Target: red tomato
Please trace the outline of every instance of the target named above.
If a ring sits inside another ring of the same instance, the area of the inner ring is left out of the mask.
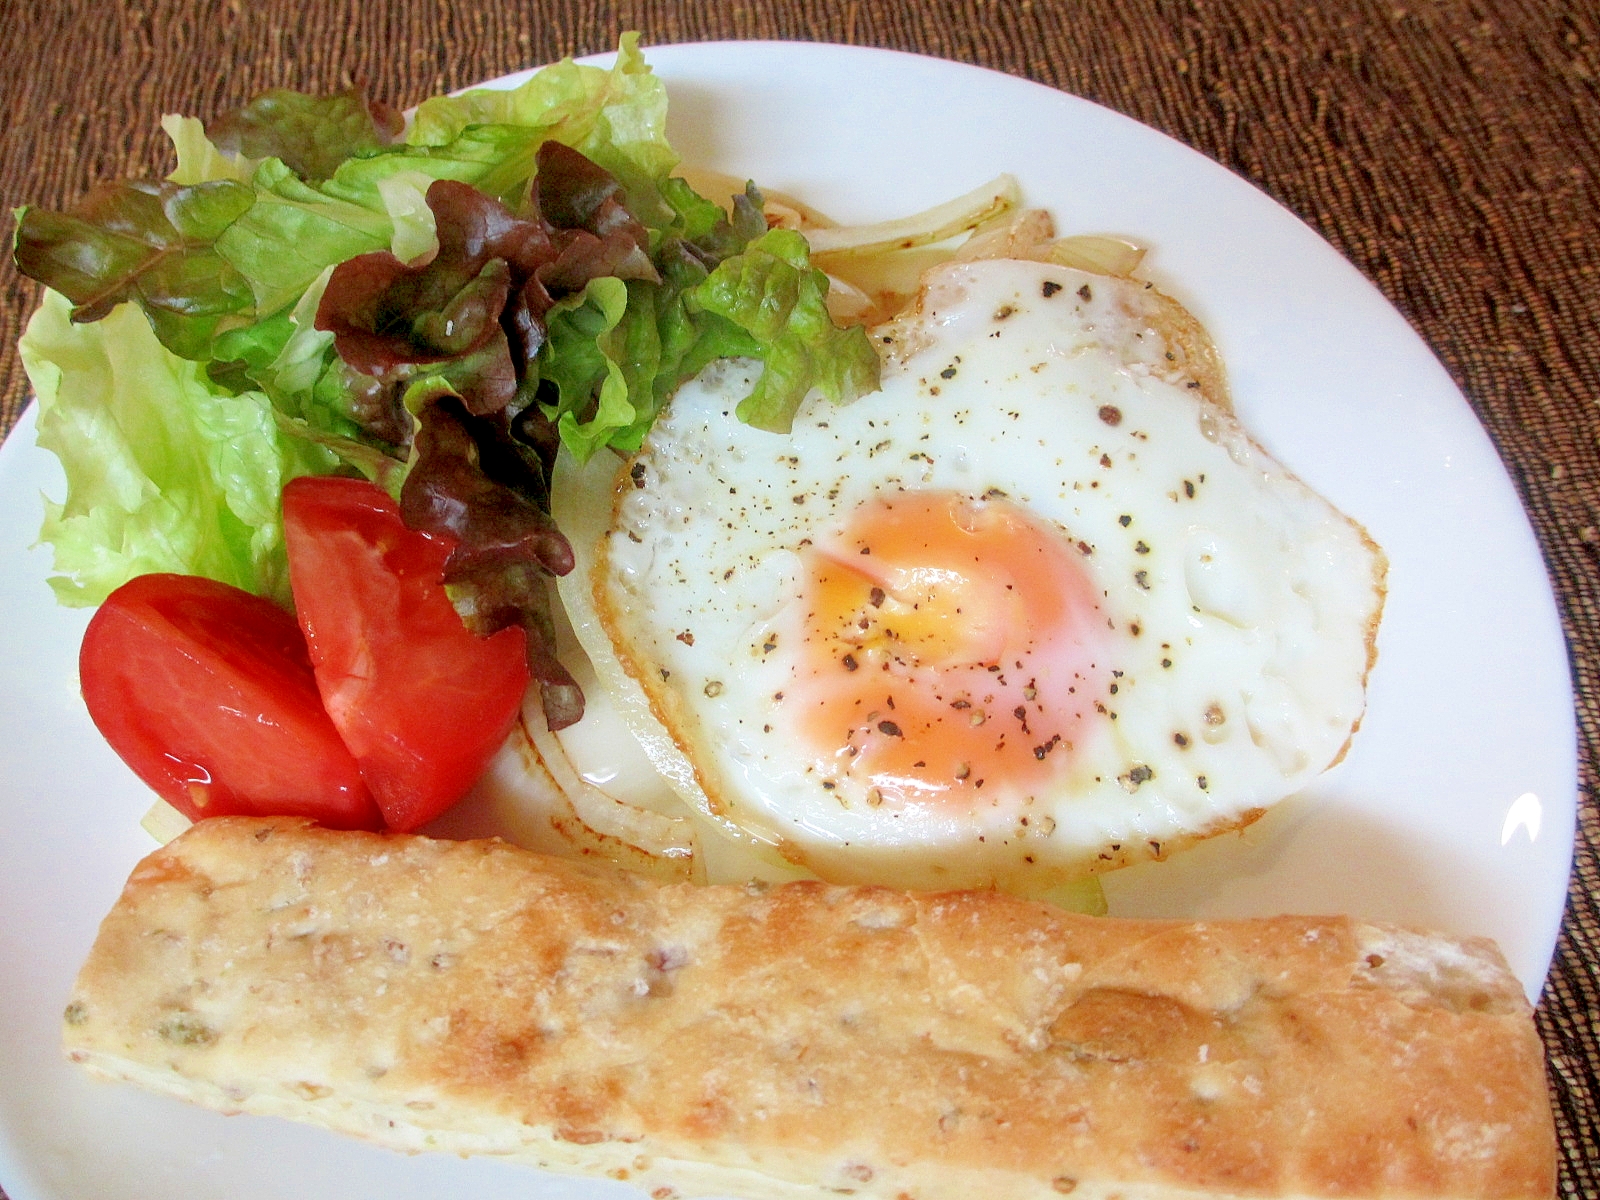
[[[113,591],[90,621],[80,651],[80,681],[90,716],[110,744],[146,784],[191,819],[222,815],[304,815],[336,828],[380,829],[380,816],[354,760],[322,706],[302,635],[293,616],[267,600],[208,578],[148,573]]]
[[[405,528],[397,505],[380,489],[367,481],[334,477],[300,477],[285,487],[283,503],[292,590],[324,705],[356,759],[389,827],[400,830],[416,829],[455,803],[481,774],[516,719],[529,678],[523,629],[511,627],[484,638],[467,631],[439,581],[452,541]]]

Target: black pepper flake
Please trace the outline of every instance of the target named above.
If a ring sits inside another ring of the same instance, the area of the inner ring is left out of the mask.
[[[1092,293],[1089,285],[1086,283],[1078,289],[1077,294],[1081,300],[1087,302],[1092,300]]]
[[[823,781],[821,785],[822,789],[829,791],[835,790],[837,784],[833,781]]]
[[[1100,420],[1110,426],[1114,427],[1120,424],[1122,419],[1121,409],[1114,405],[1107,404],[1099,407],[1098,414]]]
[[[1202,385],[1197,381],[1190,380],[1185,386],[1189,389],[1199,389]]]
[[[688,646],[694,646],[694,637],[691,631],[685,630],[676,635],[676,639]]]
[[[1007,319],[1013,315],[1017,311],[1015,307],[1008,304],[1000,307],[994,314],[994,319],[998,321]]]
[[[1144,590],[1149,590],[1148,572],[1144,570],[1134,572],[1134,579],[1138,587]]]
[[[1042,283],[1041,291],[1044,298],[1050,298],[1064,289],[1062,284],[1053,281],[1047,280]]]
[[[886,593],[881,587],[873,587],[869,594],[869,600],[873,607],[881,607],[886,598]]]
[[[1136,554],[1144,555],[1149,553],[1150,549],[1147,544],[1141,540],[1135,543],[1134,550]]]
[[[846,670],[850,671],[854,671],[858,669],[859,664],[853,654],[846,653],[843,657],[841,661]]]
[[[940,372],[940,378],[947,380],[954,378],[957,373],[956,367],[952,366],[946,368]]]
[[[878,731],[886,736],[893,737],[899,737],[903,736],[901,728],[895,722],[888,720],[880,720],[877,726]]]
[[[1174,744],[1181,748],[1188,746],[1189,742],[1187,736],[1182,733],[1174,733],[1173,738]]]
[[[646,484],[646,469],[643,463],[636,463],[632,467],[630,471],[630,476],[636,488],[641,489],[645,488]]]
[[[1183,484],[1184,491],[1187,498],[1194,498],[1196,492],[1194,483],[1189,480],[1185,480]]]
[[[1207,777],[1203,775],[1196,777],[1197,784],[1201,790],[1208,790],[1208,784]]]
[[[1118,517],[1118,524],[1125,528],[1132,524],[1132,516],[1129,514],[1123,514]]]

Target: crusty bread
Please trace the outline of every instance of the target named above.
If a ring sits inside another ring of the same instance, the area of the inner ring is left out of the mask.
[[[205,821],[140,864],[104,925],[64,1015],[67,1052],[92,1070],[220,1109],[289,1116],[405,1150],[501,1155],[561,1171],[608,1174],[665,1195],[816,1196],[849,1193],[900,1200],[1053,1197],[1549,1197],[1554,1191],[1554,1139],[1539,1046],[1523,994],[1492,946],[1337,917],[1174,923],[1080,917],[996,893],[919,894],[808,883],[763,887],[665,885],[487,842],[328,832],[293,819]]]

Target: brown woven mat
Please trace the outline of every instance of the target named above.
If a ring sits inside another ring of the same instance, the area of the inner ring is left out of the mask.
[[[648,43],[763,38],[850,42],[921,52],[998,68],[1093,99],[1169,133],[1238,171],[1310,222],[1384,290],[1444,360],[1506,458],[1537,528],[1561,601],[1580,696],[1582,812],[1568,918],[1539,1018],[1548,1049],[1565,1165],[1562,1196],[1600,1196],[1600,1038],[1600,884],[1593,768],[1600,714],[1597,553],[1600,549],[1600,300],[1600,10],[1557,0],[1352,0],[1319,6],[1300,0],[1092,0],[713,0],[609,4],[599,0],[395,0],[312,4],[286,0],[61,0],[9,6],[0,64],[8,123],[0,132],[0,199],[62,207],[100,178],[165,169],[157,116],[166,109],[212,115],[274,85],[329,91],[361,76],[376,94],[402,103],[557,57],[612,49],[618,31],[637,28]],[[0,264],[0,429],[10,429],[28,393],[12,344],[38,293]]]

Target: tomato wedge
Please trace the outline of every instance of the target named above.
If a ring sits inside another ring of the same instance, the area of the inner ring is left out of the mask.
[[[324,706],[354,757],[390,829],[415,830],[455,803],[481,774],[515,722],[529,679],[523,629],[510,627],[484,638],[467,631],[440,581],[452,540],[407,529],[392,498],[370,482],[337,477],[299,477],[286,485],[283,502],[291,584]]]
[[[80,683],[91,718],[113,748],[146,784],[191,819],[222,815],[302,815],[336,828],[380,829],[382,821],[354,759],[323,708],[301,632],[293,616],[269,601],[212,579],[173,574],[139,575],[112,593],[91,619],[79,652]]]

